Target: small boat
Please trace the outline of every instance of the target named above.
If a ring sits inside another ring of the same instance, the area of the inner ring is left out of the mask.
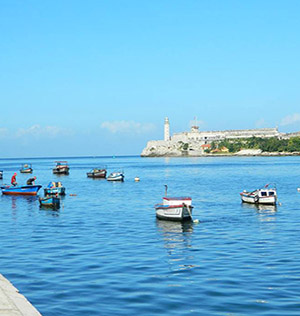
[[[124,177],[125,177],[123,173],[121,172],[112,172],[107,178],[108,181],[124,181]]]
[[[20,172],[23,173],[31,173],[33,172],[32,165],[30,164],[23,164],[21,167]]]
[[[47,207],[51,208],[56,209],[60,208],[60,198],[53,196],[46,196],[43,198],[39,198],[40,207],[41,206],[43,207]]]
[[[159,219],[166,220],[179,221],[192,220],[192,212],[193,206],[191,205],[192,201],[191,197],[163,197],[163,202],[164,203],[155,205],[156,213],[156,217]]]
[[[65,187],[62,186],[61,182],[50,182],[47,187],[47,188],[44,189],[44,194],[47,195],[57,195],[55,194],[61,195],[65,195]]]
[[[56,174],[64,174],[68,175],[69,173],[69,167],[67,163],[67,161],[55,161],[56,165],[53,169],[53,173]]]
[[[0,179],[3,179],[3,170],[0,170]]]
[[[275,205],[277,201],[277,192],[275,187],[273,188],[269,188],[269,184],[267,184],[264,188],[258,189],[251,192],[249,192],[245,190],[242,192],[240,194],[242,202],[254,204],[264,204]]]
[[[107,171],[106,168],[95,168],[93,169],[89,172],[87,173],[87,177],[94,178],[106,178]]]
[[[5,195],[37,195],[37,193],[42,186],[40,185],[32,185],[18,186],[14,186],[4,185],[6,186],[1,186],[2,194]]]

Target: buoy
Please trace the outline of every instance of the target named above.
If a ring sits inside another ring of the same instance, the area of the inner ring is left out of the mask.
[[[297,188],[297,191],[300,192],[300,188]]]
[[[192,221],[194,222],[192,223],[198,224],[200,222],[198,221],[200,220],[196,219]]]
[[[135,179],[135,182],[139,182],[140,180],[140,178],[139,177],[135,177],[134,181]]]

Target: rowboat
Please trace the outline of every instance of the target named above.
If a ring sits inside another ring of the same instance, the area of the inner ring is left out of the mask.
[[[106,178],[106,176],[107,172],[105,168],[95,168],[93,169],[89,172],[87,173],[87,177],[94,178]]]
[[[23,173],[31,173],[33,172],[32,165],[30,164],[23,164],[21,167],[20,172]]]
[[[5,195],[37,195],[37,193],[42,186],[40,185],[34,185],[18,186],[14,186],[4,185],[6,186],[1,186],[2,194]]]
[[[192,214],[193,206],[191,205],[192,201],[191,197],[163,197],[163,202],[164,203],[155,205],[156,213],[156,217],[159,219],[165,220],[180,221],[192,220]]]
[[[254,204],[264,204],[275,205],[277,201],[277,192],[275,187],[273,188],[269,188],[269,184],[267,184],[264,188],[258,189],[251,192],[249,192],[245,190],[242,192],[240,194],[242,202]]]
[[[108,181],[124,181],[124,174],[121,172],[112,172],[107,178]]]
[[[61,182],[50,182],[47,187],[47,188],[44,189],[44,194],[47,195],[57,195],[55,194],[61,195],[65,195],[65,187],[62,186]]]
[[[47,196],[43,198],[39,198],[39,200],[40,206],[44,207],[48,207],[51,208],[56,209],[60,208],[60,199],[58,197],[52,196]]]
[[[53,173],[56,174],[67,174],[65,175],[69,174],[69,167],[67,163],[67,161],[55,161],[56,165],[53,169]]]

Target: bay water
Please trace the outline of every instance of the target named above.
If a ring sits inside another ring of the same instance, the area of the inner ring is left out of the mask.
[[[61,181],[66,188],[66,196],[62,198],[61,207],[58,211],[40,209],[38,197],[10,196],[0,196],[0,272],[12,282],[43,315],[181,315],[300,315],[300,192],[296,190],[300,185],[300,157],[235,157],[181,158],[146,158],[134,157],[107,157],[63,158],[69,161],[70,174],[66,176],[52,175],[55,158],[23,159],[0,159],[0,168],[5,172],[2,184],[9,183],[13,172],[18,171],[17,182],[23,185],[31,175],[18,173],[22,163],[32,163],[37,183],[46,186],[51,181]],[[168,196],[191,196],[194,207],[193,217],[200,220],[199,224],[162,221],[156,220],[154,205],[161,202],[164,195],[164,185],[168,185]],[[276,183],[280,205],[273,207],[257,207],[241,203],[239,193],[243,190],[253,190],[261,187],[268,183]],[[87,178],[86,174],[92,167],[107,165],[108,172],[124,170],[126,182],[122,183]],[[133,181],[138,175],[140,182]],[[43,188],[38,195],[43,196]]]

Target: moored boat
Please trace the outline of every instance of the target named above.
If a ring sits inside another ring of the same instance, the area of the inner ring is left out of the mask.
[[[30,164],[23,164],[21,167],[20,172],[23,173],[31,173],[33,172],[32,165]]]
[[[56,165],[53,169],[53,173],[56,174],[67,174],[65,175],[69,174],[69,167],[67,163],[67,161],[55,161]]]
[[[121,172],[112,172],[107,178],[108,181],[124,181],[124,177],[125,177],[123,173]]]
[[[163,197],[163,202],[164,203],[155,205],[156,213],[156,217],[159,219],[166,220],[179,221],[192,220],[192,214],[193,206],[191,205],[192,201],[191,197]]]
[[[5,186],[1,186],[2,194],[5,195],[37,195],[37,193],[42,186],[40,185],[31,185],[19,186],[15,186],[3,185]]]
[[[56,209],[60,208],[60,198],[59,198],[55,196],[46,196],[43,198],[39,198],[40,207],[41,206]]]
[[[269,188],[269,184],[268,184],[263,188],[259,189],[249,192],[245,190],[242,192],[240,194],[242,202],[254,204],[262,204],[275,205],[277,201],[277,191],[275,187],[271,188]]]
[[[50,182],[47,187],[47,188],[44,189],[44,194],[47,195],[57,195],[55,194],[61,195],[65,195],[65,187],[62,186],[61,182]]]
[[[94,168],[89,172],[87,173],[87,177],[94,178],[106,178],[107,171],[106,168]]]

